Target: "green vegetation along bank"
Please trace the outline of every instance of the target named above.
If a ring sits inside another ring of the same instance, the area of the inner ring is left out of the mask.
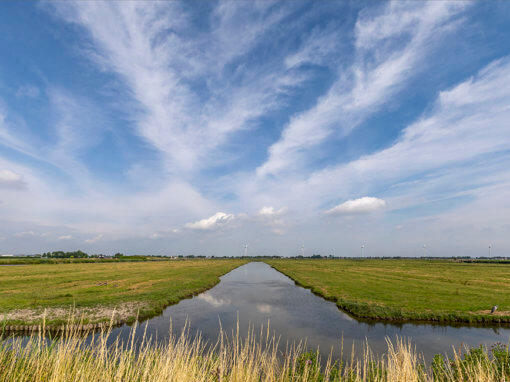
[[[336,302],[338,307],[354,316],[363,318],[407,321],[411,320],[449,322],[484,323],[510,323],[510,265],[506,264],[464,263],[452,261],[430,260],[323,260],[266,260],[267,263],[294,280],[298,284],[329,300]],[[495,313],[491,314],[491,308],[497,304],[498,308]]]
[[[132,322],[138,314],[139,318],[147,318],[158,314],[167,306],[180,300],[208,289],[218,283],[220,276],[245,263],[246,260],[223,259],[213,260],[199,259],[201,260],[182,260],[127,262],[53,264],[45,264],[10,266],[0,266],[0,325],[37,325],[45,318],[48,325],[62,324],[67,321],[72,307],[76,321],[83,319],[83,324],[111,321],[112,315],[117,323]]]

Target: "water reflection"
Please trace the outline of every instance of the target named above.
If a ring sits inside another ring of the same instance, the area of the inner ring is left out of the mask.
[[[228,332],[235,328],[238,320],[241,334],[247,333],[250,326],[257,330],[269,322],[271,330],[280,337],[280,343],[294,343],[306,339],[308,346],[313,349],[320,348],[322,353],[327,355],[333,347],[334,357],[339,357],[342,343],[349,356],[352,343],[356,346],[357,354],[361,354],[363,343],[367,341],[376,354],[383,354],[386,350],[386,338],[409,337],[429,361],[435,353],[451,353],[452,345],[457,349],[463,345],[476,346],[483,344],[489,346],[496,342],[508,343],[510,335],[510,329],[506,327],[493,327],[446,326],[426,324],[400,323],[386,323],[370,321],[361,322],[338,310],[335,304],[312,294],[309,290],[296,286],[293,281],[264,263],[253,262],[236,269],[221,278],[221,282],[213,288],[191,299],[184,300],[164,310],[163,314],[146,321],[143,325],[150,337],[162,339],[167,338],[171,320],[174,333],[179,333],[189,319],[191,334],[200,331],[204,339],[214,342],[218,336],[220,325]],[[127,338],[130,327],[126,326],[114,330],[113,335]]]

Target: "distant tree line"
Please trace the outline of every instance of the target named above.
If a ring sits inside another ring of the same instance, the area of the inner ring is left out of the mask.
[[[89,256],[88,254],[80,250],[76,250],[78,251],[67,252],[61,251],[47,252],[42,254],[42,257],[51,258],[88,258]]]
[[[117,260],[148,260],[151,258],[159,258],[164,259],[168,258],[189,259],[202,259],[206,258],[219,259],[280,259],[284,258],[304,260],[309,259],[360,259],[361,257],[327,255],[315,254],[308,256],[298,255],[289,257],[276,255],[228,256],[218,256],[192,255],[194,254],[172,256],[156,255],[125,255],[122,253],[116,253],[113,258]],[[364,256],[363,259],[397,260],[400,259],[443,260],[452,260],[462,262],[507,262],[510,258],[498,256],[490,257],[450,256],[446,257],[438,256],[423,256],[417,257],[395,256]],[[41,255],[38,254],[33,257],[54,258],[110,258],[112,256],[106,256],[102,254],[88,254],[80,250],[67,252],[61,251],[46,252]]]

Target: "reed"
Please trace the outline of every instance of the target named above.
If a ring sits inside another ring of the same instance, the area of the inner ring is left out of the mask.
[[[108,341],[112,335],[110,329],[105,329],[88,342],[81,332],[74,331],[71,327],[63,331],[58,339],[48,340],[45,336],[45,327],[28,339],[13,337],[4,338],[0,343],[0,381],[199,381],[369,381],[501,381],[510,379],[510,359],[508,348],[498,345],[490,349],[482,348],[466,349],[463,355],[457,352],[451,360],[437,355],[431,365],[427,365],[408,340],[398,339],[394,342],[388,341],[388,349],[385,355],[376,358],[366,343],[363,357],[357,358],[352,353],[349,361],[334,362],[331,358],[321,359],[319,353],[307,351],[305,342],[283,346],[267,327],[256,333],[251,329],[244,337],[240,336],[238,328],[228,335],[222,330],[216,343],[208,344],[199,336],[191,336],[187,328],[178,335],[171,335],[168,341],[155,343],[144,333],[141,343],[135,343],[136,326],[131,330],[129,342],[123,343],[118,339]]]

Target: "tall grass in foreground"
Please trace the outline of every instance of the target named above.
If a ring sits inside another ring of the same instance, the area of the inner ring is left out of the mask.
[[[207,381],[407,381],[501,381],[510,380],[510,355],[507,347],[496,346],[491,349],[477,348],[467,350],[463,355],[455,354],[452,360],[437,355],[431,365],[426,365],[409,342],[400,339],[393,343],[388,340],[388,352],[380,357],[375,357],[368,346],[364,346],[364,357],[356,359],[353,351],[349,362],[332,362],[331,358],[322,361],[318,352],[307,352],[304,345],[281,346],[275,336],[271,336],[268,329],[255,336],[252,329],[243,340],[239,334],[239,330],[231,335],[220,333],[217,343],[208,345],[198,337],[191,337],[186,329],[180,336],[173,336],[166,342],[155,345],[144,334],[142,344],[135,345],[135,328],[131,331],[129,343],[121,343],[118,339],[107,344],[110,333],[109,329],[101,332],[92,343],[87,343],[84,337],[71,329],[63,331],[59,340],[49,341],[44,337],[44,329],[27,339],[12,337],[7,341],[0,342],[0,381],[7,381]]]

